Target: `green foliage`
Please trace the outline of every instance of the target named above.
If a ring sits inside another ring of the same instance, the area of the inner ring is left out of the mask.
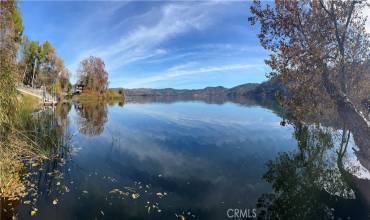
[[[16,109],[16,102],[15,79],[17,70],[16,61],[16,56],[23,30],[22,20],[15,1],[0,1],[0,37],[1,35],[0,44],[0,118],[0,142],[5,140],[8,132],[9,132],[14,115],[14,109]]]
[[[16,42],[20,42],[23,32],[24,29],[21,15],[18,9],[16,8],[15,8],[12,14],[13,16],[14,25],[15,37],[14,41]]]
[[[60,86],[63,92],[68,91],[69,79],[70,75],[69,71],[65,67],[63,61],[58,56],[55,49],[50,42],[46,41],[43,44],[25,39],[23,43],[22,57],[21,62],[21,66],[23,70],[23,74],[21,78],[24,84],[36,87],[46,86],[47,90],[52,90],[56,86]],[[58,95],[62,95],[59,92]]]

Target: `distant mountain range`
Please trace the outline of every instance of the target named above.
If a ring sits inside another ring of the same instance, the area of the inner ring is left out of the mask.
[[[276,79],[272,79],[262,83],[248,83],[237,86],[229,89],[221,86],[213,87],[207,87],[203,89],[179,89],[181,90],[171,88],[159,89],[140,88],[134,89],[124,89],[125,96],[129,98],[132,97],[142,96],[146,96],[159,97],[157,96],[167,97],[172,96],[170,97],[191,98],[202,98],[212,96],[223,96],[227,97],[244,96],[251,96],[255,98],[274,98],[277,91],[282,91],[282,87],[280,81]]]

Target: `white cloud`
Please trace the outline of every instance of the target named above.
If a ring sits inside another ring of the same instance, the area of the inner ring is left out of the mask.
[[[125,83],[125,87],[145,87],[150,84],[155,82],[164,81],[180,77],[194,75],[198,75],[210,73],[224,72],[228,71],[245,70],[257,67],[261,67],[261,64],[234,64],[219,66],[200,67],[196,68],[186,68],[192,65],[192,63],[188,64],[180,65],[169,68],[166,72],[143,78],[139,79],[135,79],[134,81]]]
[[[165,4],[159,9],[160,13],[158,13],[158,9],[147,12],[143,15],[137,15],[140,21],[136,28],[120,37],[118,41],[111,44],[90,49],[82,52],[78,57],[75,63],[71,65],[71,68],[76,69],[78,61],[91,55],[102,57],[106,62],[108,71],[114,71],[127,64],[154,57],[164,55],[167,51],[161,48],[161,44],[178,35],[186,33],[193,30],[203,30],[212,23],[215,16],[209,16],[219,9],[217,6],[224,3],[214,2],[204,2],[195,4]],[[136,19],[131,19],[133,23]],[[143,21],[144,18],[148,21]]]

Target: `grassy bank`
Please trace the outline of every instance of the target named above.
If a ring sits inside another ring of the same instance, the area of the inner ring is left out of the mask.
[[[40,105],[40,99],[37,98],[33,96],[26,94],[20,93],[18,96],[18,107],[22,109],[28,108],[26,109],[30,110],[37,109]]]
[[[14,108],[15,116],[12,121],[12,125],[7,135],[7,139],[0,143],[0,197],[10,201],[16,201],[27,195],[30,195],[30,190],[34,190],[36,184],[29,180],[30,176],[30,167],[33,168],[37,164],[42,164],[42,162],[51,158],[55,157],[59,149],[63,148],[64,144],[62,141],[63,134],[59,131],[60,129],[56,121],[55,115],[51,112],[46,111],[36,115],[34,113],[40,106],[40,100],[32,96],[20,94],[18,94],[16,107]]]
[[[32,121],[32,111],[39,105],[39,101],[37,98],[27,95],[17,95],[18,100],[15,111],[15,115],[12,127],[8,134],[9,135],[6,141],[0,143],[1,150],[0,153],[0,196],[8,199],[9,200],[16,200],[23,196],[27,195],[27,186],[25,185],[21,175],[25,169],[25,164],[32,163],[31,161],[46,159],[46,155],[32,137],[26,134],[24,125],[26,121]]]
[[[124,91],[120,92],[119,90],[112,89],[108,89],[106,92],[102,93],[101,93],[90,91],[83,92],[83,93],[79,95],[75,95],[71,98],[74,100],[81,101],[97,101],[101,100],[112,101],[124,101],[125,99],[123,92]]]

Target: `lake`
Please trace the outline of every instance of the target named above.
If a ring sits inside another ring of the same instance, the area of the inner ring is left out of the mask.
[[[289,216],[293,219],[311,214],[309,207],[314,207],[317,215],[323,217],[361,217],[369,215],[367,203],[358,197],[352,183],[367,181],[368,173],[357,158],[354,138],[350,134],[344,143],[342,137],[347,137],[346,130],[329,125],[295,121],[285,124],[285,114],[278,109],[265,107],[252,102],[209,102],[188,100],[186,101],[156,102],[102,103],[91,102],[66,105],[55,116],[59,127],[63,128],[62,135],[70,139],[70,145],[61,158],[49,161],[34,170],[34,178],[37,186],[35,191],[38,219],[226,219],[235,213],[235,209],[248,210],[274,210],[270,216]],[[24,202],[33,199],[27,196],[17,207],[20,219],[33,219],[30,215],[31,205]],[[359,195],[365,195],[360,189]]]

